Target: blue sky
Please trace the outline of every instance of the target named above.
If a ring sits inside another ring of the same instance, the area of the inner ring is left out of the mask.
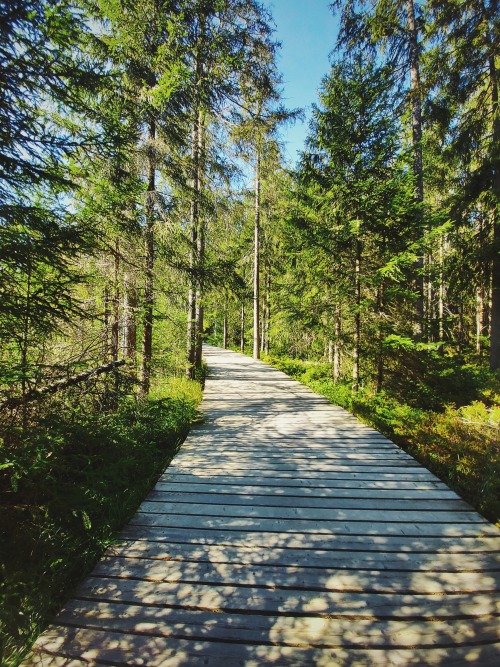
[[[298,152],[302,149],[307,132],[311,105],[317,101],[317,93],[322,79],[329,70],[329,55],[335,44],[338,22],[329,8],[330,0],[266,0],[264,4],[270,9],[276,24],[276,39],[282,43],[278,62],[278,66],[283,76],[284,104],[289,108],[304,107],[307,119],[303,122],[297,121],[294,126],[283,129],[283,139],[285,143],[285,159],[294,163]]]

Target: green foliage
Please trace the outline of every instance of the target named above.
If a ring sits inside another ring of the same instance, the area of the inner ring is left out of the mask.
[[[273,365],[274,367],[292,377],[297,378],[301,377],[304,372],[305,365],[303,361],[282,357],[267,357],[263,355],[262,359]]]
[[[21,656],[84,573],[88,572],[107,546],[111,544],[117,531],[129,520],[158,476],[169,462],[188,431],[190,423],[195,417],[200,394],[199,384],[172,380],[156,390],[156,397],[149,400],[122,399],[116,411],[110,413],[98,412],[76,402],[72,406],[61,400],[25,435],[17,433],[14,447],[12,433],[0,440],[0,567],[2,578],[0,589],[0,656],[4,665],[15,665]]]

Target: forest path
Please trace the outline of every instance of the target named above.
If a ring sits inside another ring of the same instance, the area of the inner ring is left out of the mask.
[[[338,665],[500,665],[499,600],[500,532],[455,495],[448,487],[378,432],[275,369],[239,354],[207,346],[204,353],[210,370],[202,403],[205,420],[192,429],[183,447],[123,532],[123,542],[107,554],[37,643],[26,664],[75,667],[82,665],[212,666],[311,665],[326,667]]]

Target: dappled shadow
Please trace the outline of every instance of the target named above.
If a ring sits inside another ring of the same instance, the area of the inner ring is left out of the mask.
[[[204,399],[205,421],[193,430],[181,451],[122,534],[122,542],[109,551],[38,643],[30,663],[64,665],[67,658],[93,664],[166,666],[229,665],[287,665],[329,667],[333,665],[499,665],[499,531],[473,511],[446,486],[384,437],[273,369],[238,354],[207,349],[211,370]]]

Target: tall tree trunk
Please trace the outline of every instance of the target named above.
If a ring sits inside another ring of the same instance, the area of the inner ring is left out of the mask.
[[[256,151],[255,174],[255,201],[254,224],[254,268],[253,295],[253,359],[260,359],[260,203],[261,188],[260,177],[260,163],[261,159],[259,146]]]
[[[111,356],[113,361],[117,361],[119,356],[119,317],[120,295],[119,278],[120,266],[119,241],[117,238],[115,245],[114,260],[114,277],[113,294],[112,313],[111,336]]]
[[[378,331],[378,342],[377,365],[377,386],[376,390],[379,394],[382,389],[384,377],[384,354],[383,350],[384,332],[382,324],[382,319],[384,315],[384,284],[382,283],[378,286],[377,295],[377,307],[379,320]]]
[[[198,215],[197,254],[197,282],[196,305],[195,313],[196,319],[196,335],[195,368],[200,370],[202,366],[202,358],[204,330],[204,274],[205,252],[205,219],[199,210]],[[204,187],[206,141],[205,122],[204,114],[201,111],[198,116],[198,131],[199,151],[198,168],[198,179],[199,197]]]
[[[130,274],[124,274],[124,356],[129,360],[135,364],[137,353],[137,326],[136,317],[138,302],[137,291],[131,279]]]
[[[197,260],[199,221],[199,197],[200,193],[199,170],[199,113],[193,122],[192,137],[192,146],[191,150],[193,178],[192,179],[192,191],[190,209],[190,248],[189,265],[191,273],[188,300],[187,335],[187,365],[186,374],[189,380],[195,378],[196,352],[196,324],[197,310],[196,306],[197,302],[196,296],[197,292]]]
[[[439,290],[438,313],[438,333],[440,345],[440,354],[444,354],[444,308],[445,292],[444,269],[444,244],[445,242],[442,234],[440,238],[439,255]]]
[[[493,208],[493,257],[491,269],[492,293],[490,316],[491,335],[490,340],[490,370],[500,369],[500,217],[498,205],[500,198],[500,119],[498,74],[494,55],[490,51],[489,65],[491,92],[492,124],[491,160],[493,175],[493,201],[497,203]],[[492,52],[494,46],[491,44]],[[491,4],[496,6],[496,2]]]
[[[203,326],[203,308],[201,303],[200,270],[200,253],[204,253],[204,238],[200,236],[200,198],[202,185],[201,175],[202,148],[204,143],[203,120],[203,113],[201,109],[200,87],[204,72],[204,55],[206,32],[206,16],[201,10],[198,14],[199,28],[195,52],[195,98],[193,108],[192,144],[191,148],[192,172],[191,183],[192,187],[190,217],[191,236],[190,265],[191,274],[188,301],[187,346],[187,363],[186,374],[189,379],[194,379],[197,365],[201,365],[201,353],[202,331],[198,331],[198,325]]]
[[[334,384],[337,384],[340,379],[341,371],[341,363],[340,350],[342,329],[341,308],[339,303],[336,304],[335,321],[335,335],[333,351],[333,374]]]
[[[424,199],[423,166],[422,139],[422,105],[420,79],[420,59],[418,37],[418,29],[415,17],[415,11],[414,0],[406,0],[407,23],[409,42],[411,114],[413,157],[413,171],[415,186],[414,196],[418,209],[418,230],[419,234],[423,233],[423,212],[422,208]],[[414,331],[417,337],[423,335],[424,314],[424,278],[423,274],[424,260],[421,256],[416,262],[417,298],[415,305],[415,318]]]
[[[28,252],[26,271],[26,296],[24,304],[22,323],[22,334],[20,350],[21,356],[21,380],[22,402],[22,427],[23,433],[28,429],[28,410],[27,406],[28,380],[28,357],[30,342],[30,337],[32,305],[32,256],[30,248]]]
[[[151,378],[152,350],[153,323],[154,289],[153,279],[154,261],[154,199],[156,187],[155,182],[156,170],[154,146],[156,138],[156,124],[154,119],[150,117],[149,126],[149,140],[150,146],[148,164],[148,183],[146,199],[145,260],[145,281],[143,315],[142,355],[140,385],[140,395],[145,396],[149,393]]]
[[[228,345],[228,323],[227,312],[225,309],[224,313],[223,322],[223,349],[227,349]]]
[[[464,343],[465,336],[464,325],[464,320],[463,303],[461,300],[458,305],[458,312],[457,335],[457,350],[460,354],[462,352]]]
[[[263,350],[266,355],[269,355],[270,347],[270,319],[271,313],[270,309],[271,289],[271,268],[269,260],[266,263],[265,303],[265,318],[264,339],[264,350]]]
[[[244,353],[245,349],[245,307],[244,302],[242,302],[241,307],[240,330],[240,350],[242,354]]]
[[[202,274],[203,270],[204,244],[204,230],[203,226],[200,226],[198,234],[198,257],[199,261],[198,268],[199,273],[198,284],[196,295],[195,320],[196,320],[195,329],[196,340],[195,351],[195,368],[199,370],[202,366],[204,327],[203,285],[203,278]]]
[[[484,285],[479,284],[476,289],[476,353],[481,358],[483,350],[482,338],[484,330],[484,318],[485,314],[484,301]]]
[[[359,388],[359,366],[360,350],[361,328],[361,315],[360,311],[361,307],[361,243],[358,238],[356,242],[355,279],[355,305],[354,328],[353,373],[353,381],[352,388],[353,392],[357,392]]]
[[[108,358],[110,347],[109,342],[110,344],[110,303],[109,288],[107,284],[104,289],[103,300],[104,298],[104,323],[103,346],[103,360],[108,362]]]
[[[429,343],[433,341],[435,333],[433,325],[434,315],[432,272],[433,258],[432,253],[428,252],[424,259],[424,286],[425,300],[424,304],[425,324],[425,329],[427,341]]]

